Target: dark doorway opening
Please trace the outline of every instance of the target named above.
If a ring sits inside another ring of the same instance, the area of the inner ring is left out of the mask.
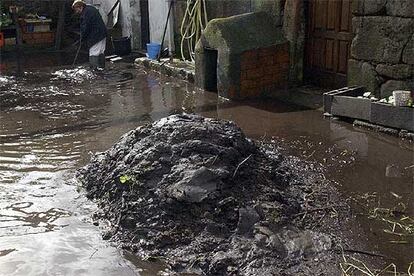
[[[140,1],[141,21],[141,41],[142,49],[146,50],[146,46],[150,41],[149,19],[149,15],[148,0],[142,0]]]
[[[204,71],[204,89],[208,91],[216,92],[218,91],[217,86],[217,66],[218,52],[217,50],[209,49],[205,49],[204,52]]]

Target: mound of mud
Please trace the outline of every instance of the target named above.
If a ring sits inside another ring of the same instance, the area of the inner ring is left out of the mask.
[[[140,127],[127,133],[111,148],[105,152],[96,154],[87,166],[78,171],[78,175],[86,190],[88,197],[97,201],[101,211],[96,216],[110,221],[112,228],[103,237],[120,243],[140,256],[162,258],[172,271],[211,275],[277,275],[289,268],[293,274],[302,270],[293,268],[302,260],[310,260],[310,267],[318,266],[322,257],[333,246],[330,236],[312,230],[301,230],[291,221],[303,211],[303,189],[306,181],[293,173],[284,157],[275,150],[270,151],[246,138],[240,129],[232,122],[206,118],[195,115],[173,115],[146,126]]]

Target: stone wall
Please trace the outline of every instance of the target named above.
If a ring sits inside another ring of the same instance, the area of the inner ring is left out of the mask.
[[[352,7],[353,17],[353,29],[355,36],[352,42],[348,71],[348,85],[364,85],[368,91],[371,91],[381,98],[386,97],[391,95],[393,90],[414,90],[414,80],[413,76],[414,68],[414,1],[410,0],[355,0]]]

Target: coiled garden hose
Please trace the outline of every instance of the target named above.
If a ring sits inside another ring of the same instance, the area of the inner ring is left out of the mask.
[[[200,37],[202,32],[208,23],[206,5],[206,0],[187,0],[186,5],[186,9],[185,14],[182,21],[180,30],[181,38],[181,56],[183,60],[189,60],[185,55],[184,45],[186,45],[189,55],[189,59],[194,63],[194,50],[196,42],[198,41]]]

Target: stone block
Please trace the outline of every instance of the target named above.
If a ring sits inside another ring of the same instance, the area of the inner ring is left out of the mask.
[[[410,131],[414,131],[414,108],[408,107],[396,107],[388,104],[378,103],[376,102],[371,104],[371,122],[375,124],[401,129],[404,129]]]
[[[405,47],[403,51],[403,55],[402,58],[403,62],[407,64],[414,65],[414,34],[413,34]]]
[[[414,82],[412,81],[404,81],[390,80],[386,82],[381,86],[381,88],[380,97],[383,98],[391,96],[393,91],[396,90],[408,90],[413,91],[414,89]]]
[[[330,91],[323,94],[323,100],[324,112],[331,114],[333,114],[331,112],[332,102],[334,98],[334,96],[338,95],[345,96],[351,96],[355,97],[360,96],[366,91],[364,87],[360,86],[356,86],[354,87],[345,87],[335,90]]]
[[[351,49],[351,56],[356,59],[367,60],[397,64],[400,60],[404,48],[412,35],[414,19],[397,17],[381,16],[366,16],[362,17],[353,17],[353,25],[355,29],[355,36],[352,42]]]
[[[379,87],[381,80],[378,75],[373,66],[367,62],[364,62],[350,59],[348,63],[348,86],[354,86],[361,85],[366,87],[367,91],[378,93],[379,91]]]
[[[380,13],[384,13],[385,12],[387,0],[356,0],[352,1],[352,12],[353,14],[362,15],[376,15]]]
[[[331,109],[331,115],[346,117],[356,119],[360,119],[366,121],[370,121],[371,111],[371,101],[370,99],[347,96],[335,95],[333,98]]]
[[[412,0],[387,0],[386,6],[387,14],[388,15],[403,17],[409,17],[414,18],[414,1]],[[367,1],[371,1],[373,0],[369,0]]]
[[[358,15],[388,15],[402,17],[414,17],[414,1],[410,0],[354,0],[352,3],[352,13]]]
[[[413,76],[413,67],[412,65],[402,64],[391,65],[385,64],[379,64],[376,66],[376,70],[378,74],[389,78],[396,79],[403,79],[412,78]]]

